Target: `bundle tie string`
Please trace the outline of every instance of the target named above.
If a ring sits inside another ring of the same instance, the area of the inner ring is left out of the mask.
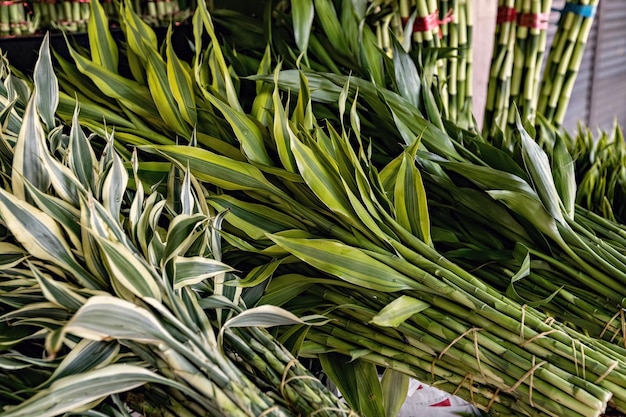
[[[514,22],[517,20],[517,12],[514,7],[510,7],[500,6],[497,11],[497,24],[505,23]]]
[[[473,374],[469,373],[467,373],[459,384],[453,392],[452,394],[453,396],[457,395],[460,390],[463,386],[465,382],[465,381],[469,381],[469,385],[468,389],[470,394],[470,403],[475,406],[478,406],[474,398],[474,388],[473,390],[474,383],[474,379]]]
[[[312,417],[316,415],[321,413],[325,413],[329,411],[334,412],[338,412],[348,416],[349,417],[358,417],[358,414],[352,410],[347,410],[339,408],[333,407],[326,407],[319,409],[312,412],[308,417]]]
[[[280,407],[279,407],[275,405],[265,410],[261,413],[260,413],[258,417],[263,417],[270,414],[274,412],[280,411]]]
[[[607,322],[599,336],[599,338],[602,338],[611,326],[614,320],[615,321],[621,315],[623,319],[623,310],[624,309],[620,308],[611,319]],[[611,339],[612,342],[616,336],[619,332],[617,329]],[[626,343],[626,334],[624,334],[625,340]],[[622,329],[624,326],[622,322],[622,324]]]
[[[529,401],[530,405],[534,407],[532,398],[533,384],[533,379],[535,371],[548,362],[543,361],[535,365],[535,357],[533,354],[532,363],[533,365],[531,369],[524,374],[514,385],[502,391],[509,393],[514,391],[530,376],[529,387]]]
[[[439,37],[441,38],[443,35],[441,28],[441,25],[448,24],[454,20],[453,10],[451,7],[446,14],[442,19],[439,19],[439,10],[435,10],[434,12],[427,16],[423,17],[416,17],[413,23],[413,33],[422,32],[427,32],[435,29],[439,29]],[[403,17],[402,20],[403,25],[406,25],[410,19],[408,17]]]
[[[518,26],[544,30],[548,29],[549,13],[524,13],[518,14],[516,9],[512,7],[499,6],[497,13],[497,24],[516,22]]]
[[[289,369],[298,363],[298,359],[293,358],[289,361],[286,366],[283,374],[280,386],[280,391],[283,396],[284,394],[284,389],[288,383],[294,380],[301,379],[307,379],[314,380],[318,379],[311,375],[294,376],[287,378]]]
[[[570,13],[587,18],[593,18],[597,11],[597,5],[586,5],[569,2],[567,2],[562,9],[558,9],[554,8],[551,10],[561,13],[561,17],[567,13]]]
[[[549,13],[524,13],[520,15],[518,23],[519,26],[525,27],[533,29],[539,29],[544,30],[548,29]]]
[[[482,368],[480,358],[480,354],[478,345],[477,332],[484,330],[481,328],[474,327],[469,329],[462,334],[457,337],[448,345],[441,351],[437,359],[441,359],[453,345],[470,333],[474,333],[474,345],[476,357],[478,368],[482,376],[486,377]]]
[[[596,379],[595,384],[598,384],[603,380],[619,365],[618,361],[614,361],[607,369],[603,374],[599,376],[597,380]]]
[[[500,388],[497,388],[489,402],[486,407],[485,412],[488,413],[495,402],[498,395],[500,391]]]

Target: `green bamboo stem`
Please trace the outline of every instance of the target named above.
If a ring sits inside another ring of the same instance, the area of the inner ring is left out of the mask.
[[[448,369],[464,369],[461,375],[468,371],[467,367],[470,366],[470,372],[476,381],[483,381],[482,375],[486,375],[488,384],[504,390],[513,385],[519,380],[514,377],[522,378],[532,366],[531,362],[525,362],[526,369],[517,368],[489,351],[481,349],[479,363],[474,342],[465,338],[456,340],[452,346],[448,344],[459,334],[453,331],[447,333],[447,342],[439,342],[429,336],[426,343],[429,347],[437,344],[447,352],[433,363],[437,364],[448,363],[453,367],[444,366]],[[414,349],[404,346],[402,342],[391,337],[380,337],[375,329],[369,329],[353,319],[342,322],[340,318],[332,316],[337,323],[338,327],[334,326],[331,331],[334,336],[344,340],[355,340],[360,346],[387,357],[398,359],[402,357],[402,361],[415,366],[419,366],[421,362],[412,360],[411,357],[420,355]],[[569,393],[577,398],[565,402],[573,411],[578,410],[583,415],[599,415],[606,405],[607,393],[603,392],[604,400],[599,400],[592,396],[585,397],[580,389],[575,389]],[[540,378],[549,376],[549,372],[538,368],[534,374],[533,394],[542,399],[542,392],[546,392],[550,395],[562,396],[555,393],[555,383],[563,387],[572,387],[568,383],[557,378],[553,375],[548,378],[552,382],[546,383]],[[428,331],[440,333],[444,329],[436,327],[442,322],[433,320],[427,323]],[[530,395],[530,380],[525,380],[524,384],[529,387],[518,386],[517,390],[523,396]],[[554,413],[568,413],[559,406],[551,409],[547,396],[543,398],[547,408]],[[413,337],[412,331],[407,331],[407,326],[402,326],[402,332]],[[587,406],[579,401],[585,398],[593,405]],[[500,368],[500,372],[491,370],[494,365]],[[400,355],[400,351],[410,354],[410,356]],[[484,339],[481,338],[479,344],[482,348]],[[351,329],[353,330],[341,330],[341,328]],[[369,340],[370,336],[377,340]]]
[[[465,52],[460,50],[461,45],[460,41],[461,12],[458,0],[451,1],[450,6],[442,4],[442,13],[446,14],[449,6],[453,11],[453,20],[450,24],[446,24],[442,26],[443,35],[447,45],[455,50],[455,56],[448,59],[447,66],[447,72],[448,76],[447,83],[448,88],[447,100],[448,118],[455,123],[458,119],[460,103],[459,96],[459,73],[462,59],[461,57]]]
[[[523,377],[532,366],[532,357],[526,353],[526,357],[519,356],[514,350],[502,346],[502,341],[496,341],[478,331],[469,333],[465,338],[457,340],[458,336],[466,333],[472,328],[460,322],[458,318],[452,318],[436,311],[436,307],[431,307],[419,315],[412,318],[398,328],[406,335],[410,343],[413,337],[417,337],[431,349],[435,349],[438,353],[446,352],[444,356],[439,356],[437,361],[446,361],[448,355],[466,365],[472,365],[476,378],[484,372],[489,366],[494,369],[486,376],[490,384],[506,375],[514,378],[505,381],[510,386]],[[572,380],[573,376],[564,373],[557,369],[561,376],[552,373],[547,366],[533,373],[537,381],[545,381],[547,385],[538,386],[544,382],[538,382],[536,387],[539,392],[543,389],[553,393],[553,388],[563,389],[568,395],[575,396],[586,405],[599,410],[610,397],[606,391],[600,390],[585,381],[578,380],[579,386],[575,387],[568,380]],[[354,328],[356,334],[368,334],[367,329],[353,321],[349,321],[348,325]],[[578,388],[591,389],[594,394],[586,395],[580,392]],[[432,336],[433,333],[446,338],[443,342]],[[427,331],[425,333],[413,328],[412,323]],[[377,342],[389,345],[388,340],[381,340],[377,338]],[[402,347],[402,342],[398,340],[398,345]],[[501,390],[507,387],[500,386]],[[576,407],[576,403],[571,406]]]
[[[9,36],[11,33],[11,28],[10,24],[11,20],[10,13],[10,6],[4,3],[0,8],[0,36]]]
[[[494,47],[490,69],[490,73],[484,119],[483,133],[488,137],[492,137],[496,129],[504,130],[508,110],[508,106],[511,89],[511,78],[514,61],[513,57],[516,33],[516,22],[503,22],[496,25],[496,29]],[[497,7],[510,8],[515,8],[515,0],[500,0]]]
[[[593,18],[584,18],[575,43],[570,64],[567,70],[561,94],[561,98],[557,107],[553,121],[558,126],[562,125],[565,118],[566,111],[568,107],[574,87],[576,78],[580,68],[585,48],[591,29],[593,22]],[[592,0],[588,3],[597,7],[599,0]]]
[[[511,77],[511,86],[507,116],[507,123],[514,122],[514,114],[512,118],[510,113],[514,113],[514,103],[517,107],[522,107],[522,99],[521,101],[524,71],[524,67],[526,60],[526,52],[528,48],[530,28],[520,25],[516,25],[516,39],[513,52],[513,67]],[[518,17],[528,14],[532,12],[532,4],[537,2],[537,0],[517,0],[516,5],[517,15]]]

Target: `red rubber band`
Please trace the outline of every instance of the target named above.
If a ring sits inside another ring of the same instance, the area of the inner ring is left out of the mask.
[[[508,7],[500,6],[497,13],[497,24],[508,23],[517,21],[517,13],[516,9],[512,7]]]
[[[520,16],[518,24],[520,26],[529,28],[546,30],[548,27],[549,13],[525,13]]]
[[[453,10],[449,9],[445,16],[441,19],[438,18],[439,13],[438,9],[431,14],[425,17],[416,17],[413,24],[413,33],[420,32],[425,32],[440,28],[441,25],[449,23],[454,20]],[[402,18],[402,22],[404,26],[408,22],[409,18]],[[442,36],[441,30],[439,30],[439,36]]]

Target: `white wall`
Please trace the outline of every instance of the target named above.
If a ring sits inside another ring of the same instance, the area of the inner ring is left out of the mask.
[[[473,101],[475,116],[480,126],[482,126],[483,115],[485,104],[490,64],[492,52],[498,0],[473,0],[474,26],[473,41],[474,75],[473,73],[474,98]]]

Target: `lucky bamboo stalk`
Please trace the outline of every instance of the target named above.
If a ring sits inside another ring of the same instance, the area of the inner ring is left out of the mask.
[[[584,50],[591,28],[598,4],[597,0],[590,1],[574,1],[568,2],[568,6],[563,10],[554,41],[549,53],[542,79],[541,93],[538,106],[538,110],[545,115],[547,119],[560,126],[563,122],[575,80],[579,70]]]

